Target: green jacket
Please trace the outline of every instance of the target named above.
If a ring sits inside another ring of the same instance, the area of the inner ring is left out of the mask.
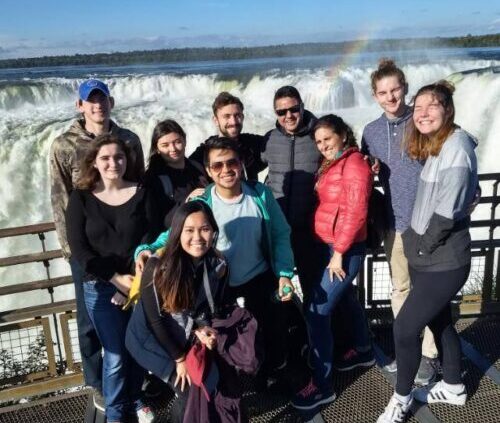
[[[294,262],[290,239],[291,230],[277,202],[268,187],[259,182],[251,182],[241,181],[253,192],[252,197],[262,214],[265,228],[265,239],[262,247],[265,255],[270,263],[275,274],[280,277],[292,278],[294,274]],[[135,252],[135,259],[141,251],[148,250],[154,252],[160,248],[164,247],[168,239],[169,231],[161,233],[154,243],[140,245]],[[204,201],[212,208],[212,189],[213,183],[206,188],[203,196],[196,199]]]

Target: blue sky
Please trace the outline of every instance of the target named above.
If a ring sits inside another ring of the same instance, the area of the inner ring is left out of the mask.
[[[0,19],[0,58],[120,51],[195,46],[250,46],[297,42],[338,41],[362,38],[391,38],[495,33],[500,32],[500,3],[489,0],[401,0],[397,1],[357,0],[344,1],[328,0],[254,0],[250,1],[232,0],[84,0],[2,0]]]

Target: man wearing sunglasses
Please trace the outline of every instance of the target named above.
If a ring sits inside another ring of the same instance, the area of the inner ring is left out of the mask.
[[[274,97],[274,109],[277,117],[276,128],[266,134],[265,148],[262,157],[267,164],[269,169],[267,184],[271,189],[291,227],[292,233],[291,241],[296,265],[305,300],[307,301],[309,290],[314,278],[314,272],[318,270],[315,260],[319,253],[320,245],[315,241],[312,229],[313,215],[316,200],[314,193],[315,174],[318,168],[320,154],[310,133],[316,119],[312,113],[304,109],[304,105],[297,89],[291,86],[284,86],[277,90]]]
[[[269,188],[260,182],[242,180],[242,160],[238,149],[233,140],[223,137],[209,139],[205,144],[204,161],[207,172],[214,182],[207,187],[203,196],[194,199],[205,201],[211,208],[219,228],[216,247],[225,257],[229,266],[229,281],[225,291],[227,303],[233,303],[240,297],[245,298],[245,306],[256,318],[262,331],[266,358],[259,379],[262,388],[267,385],[267,377],[286,363],[286,332],[284,328],[284,317],[273,301],[274,293],[277,289],[282,301],[287,301],[292,298],[293,286],[290,279],[293,275],[293,255],[290,243],[290,228],[279,206]],[[163,232],[154,243],[141,245],[136,249],[135,256],[140,271],[145,262],[152,253],[166,244],[169,233]]]
[[[225,137],[236,143],[241,154],[242,158],[244,175],[247,180],[257,180],[259,172],[267,166],[261,161],[261,151],[264,140],[263,136],[252,134],[242,133],[244,117],[244,106],[240,99],[227,92],[221,92],[215,99],[212,106],[213,112],[213,119],[218,131],[218,135],[210,137],[203,143],[191,154],[190,159],[198,162],[203,165],[205,145],[210,139],[220,137]]]

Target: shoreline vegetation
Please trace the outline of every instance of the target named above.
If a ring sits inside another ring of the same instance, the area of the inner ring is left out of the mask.
[[[363,48],[363,52],[378,52],[422,49],[449,48],[500,47],[500,33],[476,36],[469,35],[458,37],[444,37],[362,40],[338,42],[302,43],[276,45],[257,47],[218,47],[214,48],[200,47],[179,48],[107,53],[66,55],[60,56],[47,56],[31,58],[6,59],[0,60],[0,69],[65,66],[92,65],[122,66],[124,65],[173,63],[203,61],[295,57],[317,55],[327,55],[347,53],[353,50],[361,43],[367,43]]]

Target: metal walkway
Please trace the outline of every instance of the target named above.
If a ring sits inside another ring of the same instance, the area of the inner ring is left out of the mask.
[[[500,316],[490,316],[472,320],[461,320],[456,324],[462,341],[464,377],[470,400],[462,407],[441,404],[414,408],[414,415],[409,418],[407,422],[432,423],[495,423],[500,421]],[[335,402],[312,415],[299,415],[289,405],[286,397],[272,394],[258,394],[248,389],[242,401],[252,422],[298,422],[302,421],[346,423],[374,423],[391,395],[393,378],[376,366],[366,370],[358,370],[342,373],[334,373],[334,386],[339,398]],[[70,394],[66,394],[15,406],[0,408],[0,423],[77,423],[86,422],[105,423],[101,415],[94,416],[88,401],[88,395],[85,390]],[[389,327],[374,330],[378,362],[385,359],[388,355],[392,355],[392,335]],[[158,416],[157,422],[167,422],[167,413],[171,399],[168,395],[150,403]]]

